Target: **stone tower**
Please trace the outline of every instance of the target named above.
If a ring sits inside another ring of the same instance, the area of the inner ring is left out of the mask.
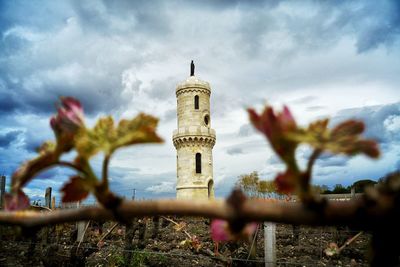
[[[209,83],[201,80],[194,76],[194,65],[192,60],[191,67],[191,76],[178,85],[176,89],[177,105],[177,118],[178,116],[177,129],[173,133],[173,143],[177,151],[177,199],[203,199],[214,198],[214,192],[212,148],[215,144],[216,138],[215,131],[211,129],[210,108],[210,97],[211,91]]]

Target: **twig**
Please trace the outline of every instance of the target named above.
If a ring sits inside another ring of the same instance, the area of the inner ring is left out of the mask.
[[[253,247],[255,243],[255,239],[256,240],[259,228],[259,224],[258,223],[255,231],[255,234],[254,234],[251,246],[249,250],[249,253],[247,259],[248,261],[252,252]]]
[[[162,218],[166,220],[171,222],[177,226],[179,226],[179,224],[173,220],[163,216],[161,216]],[[182,229],[182,233],[183,232],[187,235],[189,239],[192,239],[192,237],[187,231]]]
[[[356,235],[349,239],[338,249],[337,253],[340,253],[344,248],[348,246],[353,242],[360,236],[363,234],[363,231],[360,231],[360,232],[356,234]]]
[[[107,153],[104,157],[102,169],[102,185],[106,188],[108,188],[108,167],[110,159],[111,156],[108,154]]]
[[[103,241],[118,225],[120,223],[115,223],[100,239],[97,244],[98,247],[99,245],[99,243]]]
[[[320,155],[323,152],[319,149],[315,149],[310,157],[308,162],[307,165],[306,174],[307,172],[310,177],[311,177],[312,172],[312,168],[316,160]]]

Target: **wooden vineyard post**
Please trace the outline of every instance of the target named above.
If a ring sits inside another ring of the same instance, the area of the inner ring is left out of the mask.
[[[77,222],[77,240],[79,243],[82,239],[85,231],[86,223],[85,221],[81,221]],[[79,208],[80,204],[80,202],[77,202],[77,208]]]
[[[0,178],[0,209],[3,209],[4,207],[4,200],[5,190],[6,180],[6,176],[2,175]]]
[[[275,267],[276,265],[276,225],[275,223],[265,222],[264,225],[264,240],[265,266],[268,267]]]
[[[46,207],[50,209],[52,208],[51,205],[51,197],[52,189],[51,187],[47,187],[45,193],[45,207]]]
[[[152,218],[153,226],[152,237],[153,239],[157,238],[159,230],[160,218],[159,216],[155,216],[153,217]]]
[[[56,203],[55,196],[53,196],[52,199],[51,203],[52,209],[55,209],[56,207]]]
[[[3,174],[0,178],[0,210],[4,209],[4,200],[5,190],[6,178]],[[3,231],[4,230],[0,229],[0,239],[2,239],[3,235]]]

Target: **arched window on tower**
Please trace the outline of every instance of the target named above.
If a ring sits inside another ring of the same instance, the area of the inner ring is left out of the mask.
[[[194,107],[196,110],[199,109],[199,97],[197,94],[194,98]]]
[[[196,153],[195,157],[196,165],[196,173],[201,173],[201,155],[200,153]]]

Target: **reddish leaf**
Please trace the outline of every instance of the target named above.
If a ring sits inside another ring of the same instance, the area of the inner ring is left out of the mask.
[[[378,146],[376,142],[372,140],[360,140],[357,144],[358,147],[361,152],[372,158],[378,158],[380,154],[380,152]]]
[[[56,116],[51,118],[50,122],[51,126],[57,135],[63,132],[70,132],[74,133],[79,128],[83,126],[83,110],[81,105],[78,100],[71,97],[61,97],[61,107],[58,108],[58,112]]]
[[[280,156],[282,160],[290,164],[294,161],[294,152],[296,148],[298,142],[288,137],[292,134],[296,133],[298,130],[296,123],[289,109],[285,105],[282,112],[275,114],[274,110],[270,106],[266,106],[264,110],[260,115],[256,113],[254,109],[248,109],[250,120],[254,127],[264,134],[267,138],[275,152]]]
[[[10,194],[6,193],[4,197],[5,203],[5,210],[8,211],[15,211],[25,209],[29,207],[30,205],[29,199],[22,190],[20,190],[16,193],[18,194]]]
[[[77,134],[78,130],[84,127],[84,118],[83,109],[79,101],[71,97],[60,97],[61,104],[57,111],[57,114],[50,119],[50,124],[56,136],[57,140],[57,147],[59,151],[67,152],[72,149],[75,135]]]
[[[64,185],[61,190],[63,193],[62,202],[74,202],[79,201],[86,198],[88,195],[91,188],[91,184],[88,180],[78,176],[74,176],[65,184]]]
[[[332,130],[332,138],[340,138],[342,137],[353,136],[361,134],[364,130],[364,123],[360,121],[350,120],[343,122],[338,125],[333,129]]]

